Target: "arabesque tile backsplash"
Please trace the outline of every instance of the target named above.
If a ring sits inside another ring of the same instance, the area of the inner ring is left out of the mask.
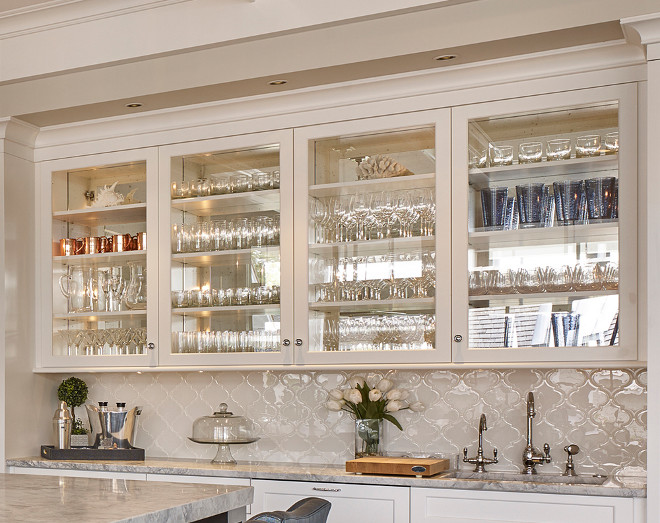
[[[488,431],[484,435],[486,456],[492,455],[492,447],[498,447],[500,461],[488,470],[515,471],[519,469],[526,436],[526,396],[528,391],[534,391],[537,414],[534,420],[534,445],[541,449],[545,442],[550,443],[553,462],[538,468],[545,472],[562,471],[565,460],[564,445],[577,443],[581,450],[576,459],[577,472],[643,474],[646,467],[647,369],[592,370],[572,369],[531,370],[527,369],[503,370],[440,370],[369,372],[392,379],[397,387],[409,389],[412,399],[422,401],[427,409],[422,412],[401,411],[395,414],[404,428],[403,432],[386,422],[385,451],[390,452],[462,454],[463,447],[468,447],[470,456],[476,454],[478,420],[482,412],[487,416]],[[237,460],[342,464],[353,455],[354,424],[347,412],[331,412],[324,407],[328,389],[345,386],[348,378],[364,372],[291,371],[219,372],[201,372],[125,374],[80,374],[89,386],[89,401],[125,401],[129,406],[143,405],[136,443],[145,448],[148,457],[213,458],[216,446],[197,444],[188,440],[194,419],[212,413],[221,402],[227,402],[234,413],[245,415],[258,425],[261,439],[253,444],[236,446],[232,451]],[[76,414],[85,415],[80,407]]]

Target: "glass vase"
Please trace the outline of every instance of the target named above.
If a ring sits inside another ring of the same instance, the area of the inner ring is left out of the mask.
[[[382,455],[381,443],[383,432],[383,419],[355,419],[355,457],[358,458],[369,456],[378,456]]]

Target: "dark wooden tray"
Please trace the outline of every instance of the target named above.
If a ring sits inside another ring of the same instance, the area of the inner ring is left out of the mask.
[[[70,449],[56,449],[51,445],[41,445],[41,457],[54,460],[109,460],[132,461],[143,461],[145,458],[145,450],[140,448],[122,449],[102,449],[87,447],[73,447]]]

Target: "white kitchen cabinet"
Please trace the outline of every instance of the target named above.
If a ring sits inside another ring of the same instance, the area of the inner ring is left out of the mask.
[[[645,499],[610,497],[498,492],[485,492],[443,489],[421,488],[411,488],[411,523],[565,523],[569,522],[592,523],[642,523],[645,519]]]
[[[176,482],[174,483],[196,483],[212,485],[229,485],[250,486],[251,482],[250,478],[219,477],[215,476],[196,476],[186,475],[164,474],[155,474],[150,473],[146,474],[146,481]],[[246,510],[247,515],[251,513],[251,505],[247,505]]]
[[[297,272],[295,282],[295,333],[300,342],[296,349],[296,362],[300,364],[377,364],[450,362],[450,354],[450,280],[450,227],[451,219],[450,110],[439,110],[312,126],[295,130],[296,217],[294,250],[296,267],[309,269]]]
[[[45,162],[39,166],[40,177],[36,196],[41,213],[38,239],[40,252],[37,277],[40,299],[37,366],[48,368],[129,367],[146,367],[156,365],[158,291],[157,286],[158,263],[157,256],[158,219],[157,194],[157,150],[152,148]],[[104,194],[115,198],[115,204],[107,207],[99,206]]]
[[[161,178],[160,193],[160,293],[172,298],[160,302],[160,344],[159,361],[161,365],[280,365],[292,363],[293,313],[293,162],[292,130],[233,137],[162,147],[160,151]]]
[[[267,511],[284,510],[304,497],[317,497],[328,500],[332,505],[327,523],[344,523],[352,521],[387,523],[410,523],[409,509],[410,510],[409,487],[402,487],[329,483],[265,480],[252,479],[255,495],[251,513],[256,514]]]
[[[38,369],[188,367],[232,367],[450,365],[454,363],[551,365],[636,362],[637,352],[636,91],[634,85],[621,85],[240,135],[45,162],[39,168],[40,246],[50,254],[65,239],[147,232],[149,247],[143,251],[43,256],[38,263],[41,299]],[[84,196],[116,181],[121,194],[136,190],[133,204],[90,210]],[[130,308],[125,296],[116,304],[114,283],[128,287],[135,267],[146,273],[147,307]],[[548,143],[568,139],[568,158],[548,160]],[[596,135],[602,142],[586,156],[576,155],[577,140]],[[570,201],[570,190],[576,199],[576,217],[565,218]],[[518,148],[540,143],[538,152]]]
[[[465,106],[452,110],[453,182],[452,242],[453,362],[575,362],[632,361],[637,359],[637,246],[636,91],[634,86],[616,86]]]
[[[130,480],[147,480],[147,475],[143,473],[121,472],[100,471],[92,470],[62,469],[51,469],[27,467],[9,467],[9,473],[39,475],[75,477],[100,478]]]

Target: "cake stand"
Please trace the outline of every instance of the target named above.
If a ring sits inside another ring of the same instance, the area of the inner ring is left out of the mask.
[[[211,463],[218,464],[237,464],[231,453],[230,446],[240,444],[247,444],[255,442],[261,438],[254,438],[242,440],[229,440],[225,441],[209,440],[202,440],[189,437],[190,440],[196,443],[203,444],[213,444],[218,445],[218,449],[216,455],[211,461]]]

